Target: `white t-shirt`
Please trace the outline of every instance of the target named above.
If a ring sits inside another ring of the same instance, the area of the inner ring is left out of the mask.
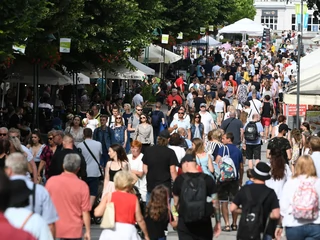
[[[252,99],[251,101],[250,99],[250,109],[252,109],[252,114],[256,113],[259,114],[260,114],[260,109],[262,104],[261,101],[260,101],[256,99]]]
[[[92,131],[93,133],[94,131],[98,126],[99,125],[99,121],[96,119],[90,119],[90,120],[87,118],[83,119],[83,122],[85,123],[87,122],[86,128],[90,128]]]
[[[129,164],[130,165],[130,169],[133,170],[141,172],[143,172],[143,164],[142,159],[143,157],[143,153],[139,153],[141,154],[134,160],[132,154],[129,154],[127,155]],[[142,200],[145,202],[146,202],[147,189],[147,183],[146,176],[145,174],[140,178],[139,178],[135,185],[138,189],[141,195]]]
[[[174,150],[175,153],[179,163],[180,163],[182,158],[185,156],[185,152],[184,148],[183,148],[179,146],[173,146],[169,145],[168,147],[173,150]]]
[[[33,214],[29,219],[23,228],[23,230],[29,233],[34,236],[37,240],[53,240],[53,238],[49,228],[47,224],[43,218],[38,214],[37,213],[33,213]],[[30,210],[23,208],[8,208],[5,212],[4,214],[7,219],[10,223],[10,224],[19,229],[20,229],[24,222],[27,218],[32,212]]]
[[[201,111],[199,111],[199,113],[201,116],[201,122],[203,123],[204,127],[204,134],[207,135],[209,131],[213,130],[212,129],[213,119],[210,113],[209,112],[201,113]]]
[[[319,179],[320,177],[320,152],[318,151],[316,151],[312,153],[311,156],[313,160],[316,170],[316,172]]]

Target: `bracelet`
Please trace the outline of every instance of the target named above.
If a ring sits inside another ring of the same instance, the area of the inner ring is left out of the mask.
[[[283,226],[281,225],[277,225],[276,228],[283,229]]]

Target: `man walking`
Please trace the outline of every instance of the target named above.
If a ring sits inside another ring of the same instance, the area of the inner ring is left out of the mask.
[[[67,134],[63,137],[62,146],[63,144],[63,149],[53,155],[51,164],[49,168],[48,169],[48,178],[52,177],[53,176],[61,174],[63,171],[63,160],[66,155],[72,153],[79,155],[79,156],[81,160],[81,167],[79,172],[79,176],[82,180],[86,181],[87,174],[86,171],[86,164],[85,160],[81,154],[76,150],[73,149],[74,143],[74,141],[72,135],[68,134]]]
[[[205,138],[208,134],[208,132],[214,129],[216,129],[216,126],[213,119],[211,115],[206,109],[206,105],[205,103],[201,103],[200,105],[200,109],[199,113],[201,117],[201,122],[203,123],[204,127],[204,132]]]
[[[50,194],[57,209],[59,215],[59,219],[56,223],[57,228],[56,237],[67,240],[70,239],[78,240],[82,239],[82,227],[85,226],[85,233],[83,237],[86,240],[90,240],[90,211],[91,209],[89,193],[89,189],[86,183],[78,178],[77,174],[80,169],[81,159],[79,155],[74,153],[66,154],[63,160],[63,166],[64,172],[57,176],[52,177],[47,181],[46,187]]]
[[[100,142],[102,145],[102,155],[100,159],[100,162],[101,166],[105,167],[107,162],[109,159],[108,151],[110,146],[112,145],[112,140],[111,131],[110,127],[105,124],[107,124],[108,116],[106,115],[101,115],[100,117],[101,127],[96,128],[93,133],[93,139],[96,141]]]
[[[83,156],[86,162],[86,167],[87,177],[86,181],[89,187],[90,193],[90,201],[92,207],[93,205],[96,197],[98,193],[99,179],[101,175],[100,163],[100,159],[102,154],[102,145],[99,141],[92,140],[92,131],[90,128],[86,128],[83,130],[84,140],[82,143],[78,144],[78,148],[80,148]]]
[[[222,122],[221,127],[221,129],[223,129],[225,133],[233,133],[233,144],[234,144],[239,148],[241,143],[242,135],[242,130],[243,126],[242,122],[238,119],[236,117],[236,113],[235,111],[231,111],[229,115],[230,117]]]
[[[228,132],[222,136],[222,143],[226,146],[219,149],[218,154],[215,161],[220,167],[220,173],[218,189],[218,197],[221,203],[222,215],[224,219],[225,226],[222,230],[227,232],[233,230],[237,230],[237,213],[232,213],[232,225],[229,224],[229,218],[228,203],[233,201],[234,197],[238,192],[239,188],[242,184],[243,174],[243,159],[242,154],[238,147],[234,143],[234,137],[232,132]],[[225,164],[224,162],[226,162],[225,158],[231,158],[232,162],[231,165],[229,162],[229,169],[223,168],[229,172],[223,171],[221,166]]]
[[[243,129],[244,134],[243,135],[244,137],[243,142],[243,146],[245,146],[244,150],[246,150],[246,158],[248,161],[249,169],[252,169],[254,164],[256,165],[260,160],[261,158],[261,144],[262,138],[264,134],[263,127],[259,120],[260,116],[257,113],[253,114],[253,120],[248,123],[246,123]],[[255,163],[252,162],[255,160]]]
[[[179,239],[189,240],[194,239],[212,239],[213,236],[218,237],[221,231],[220,218],[220,209],[216,186],[212,178],[208,175],[198,172],[196,160],[194,155],[188,154],[181,159],[180,167],[182,168],[183,174],[178,176],[175,181],[173,186],[174,204],[179,214],[178,227],[177,227]],[[216,219],[216,226],[212,229],[211,216],[213,213]]]
[[[41,215],[48,225],[51,231],[53,237],[55,237],[55,223],[58,219],[57,211],[54,205],[48,192],[42,185],[33,183],[26,175],[28,168],[28,163],[26,160],[24,155],[20,153],[12,153],[6,158],[5,163],[5,169],[6,173],[11,180],[24,180],[28,188],[32,191],[32,195],[30,197],[29,206],[26,208],[33,212],[37,213]]]
[[[267,159],[269,159],[271,158],[270,153],[271,149],[277,148],[278,150],[280,147],[282,155],[286,161],[287,164],[289,164],[289,161],[292,157],[292,149],[289,141],[285,137],[289,130],[288,125],[283,123],[279,125],[278,132],[279,132],[278,135],[270,140],[267,146]]]
[[[261,239],[261,234],[263,234],[264,239],[273,239],[274,233],[271,229],[267,228],[269,218],[274,220],[280,218],[280,213],[279,202],[273,189],[268,188],[265,184],[265,181],[271,178],[269,173],[271,169],[265,162],[259,162],[251,172],[252,174],[253,184],[243,186],[235,197],[230,207],[231,214],[241,214],[241,218],[237,235],[237,240],[257,239]],[[260,217],[262,217],[262,225],[260,225]],[[261,208],[261,204],[263,211],[256,210]],[[253,206],[258,206],[258,208],[254,208]]]
[[[178,119],[172,119],[174,120],[170,123],[170,127],[169,129],[172,133],[172,131],[176,132],[178,128],[184,128],[187,133],[188,137],[188,139],[191,139],[191,132],[190,127],[191,129],[190,121],[188,121],[188,119],[183,116],[185,116],[185,112],[184,109],[180,108],[178,111]]]
[[[164,114],[161,110],[162,103],[158,102],[155,104],[155,109],[151,114],[151,123],[153,127],[153,131],[155,144],[156,144],[157,138],[160,132],[160,126],[161,124],[165,124],[165,119]]]

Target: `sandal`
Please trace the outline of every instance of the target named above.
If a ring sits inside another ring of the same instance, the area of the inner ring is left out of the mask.
[[[230,226],[228,225],[226,225],[223,229],[222,227],[222,231],[226,232],[230,232],[231,230]]]
[[[237,225],[235,224],[231,224],[231,227],[232,231],[237,231]]]

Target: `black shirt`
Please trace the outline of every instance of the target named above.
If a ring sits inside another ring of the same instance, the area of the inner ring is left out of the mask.
[[[199,112],[200,110],[200,104],[202,103],[206,103],[206,101],[204,97],[196,97],[195,99],[194,97],[195,112]]]
[[[155,220],[150,218],[149,214],[146,214],[145,220],[149,236],[150,240],[157,240],[166,236],[164,231],[168,229],[167,228],[169,221],[168,215],[168,211],[166,211],[164,215],[163,213],[162,216],[160,216],[159,220]]]
[[[57,152],[58,151],[56,151],[52,158],[51,165],[49,166],[48,173],[48,178],[50,178],[52,176],[58,175],[62,173],[64,171],[63,166],[64,157],[68,154],[73,153],[77,154],[80,156],[81,160],[80,169],[78,173],[78,176],[82,178],[81,179],[85,181],[87,177],[86,167],[86,163],[84,158],[77,150],[71,149],[63,149]]]
[[[263,228],[265,228],[265,225],[268,217],[273,209],[279,208],[279,202],[274,190],[270,190],[266,185],[262,184],[252,184],[250,185],[246,185],[242,187],[235,197],[233,201],[233,203],[240,207],[240,205],[243,209],[243,207],[248,201],[246,196],[245,189],[248,188],[250,189],[252,199],[256,199],[258,201],[259,197],[265,193],[266,191],[270,191],[269,195],[266,198],[263,203]],[[275,227],[274,225],[269,223],[270,228],[269,226],[267,229],[266,234],[273,236],[274,236]]]
[[[256,81],[252,82],[252,86],[253,84],[255,86],[255,90],[258,92],[260,92],[260,83],[258,82],[254,82]]]
[[[16,113],[14,114],[10,117],[9,124],[9,129],[12,128],[17,128],[18,130],[18,125],[21,124],[21,121],[18,115]]]
[[[226,108],[227,111],[227,107],[230,105],[230,101],[228,99],[224,98],[220,99],[225,102]]]
[[[146,176],[147,180],[147,191],[151,193],[154,188],[159,185],[162,184],[171,190],[171,181],[170,166],[178,166],[178,161],[175,152],[171,149],[165,146],[156,145],[151,147],[146,148],[144,155],[142,159],[143,163],[148,166],[148,171]]]
[[[241,141],[240,136],[241,128],[242,130],[243,126],[242,122],[238,119],[234,118],[229,118],[225,120],[224,120],[221,125],[221,129],[222,129],[226,132],[224,133],[232,132],[234,136],[234,139],[233,144],[238,145],[240,145]]]
[[[281,137],[273,137],[269,142],[267,146],[267,149],[271,150],[269,149],[279,148],[281,149],[281,153],[285,160],[288,165],[288,158],[286,150],[291,149],[291,147],[290,143],[287,138]]]
[[[270,103],[271,102],[263,102],[262,113],[261,112],[261,117],[270,118],[272,117],[272,113],[271,111],[272,107]]]
[[[186,223],[183,220],[183,212],[179,213],[179,219],[177,228],[180,234],[180,232],[181,232],[188,236],[192,237],[193,235],[193,239],[202,240],[212,239],[213,237],[213,230],[211,221],[211,217],[206,218],[198,222]],[[217,193],[217,189],[215,184],[213,180],[209,175],[205,175],[206,186],[207,192],[207,196],[211,198],[212,194]],[[173,185],[173,194],[176,196],[180,196],[181,192],[181,190],[184,179],[182,175],[179,175],[176,179]],[[186,173],[184,174],[188,174],[189,177],[194,178],[198,177],[201,173]]]

